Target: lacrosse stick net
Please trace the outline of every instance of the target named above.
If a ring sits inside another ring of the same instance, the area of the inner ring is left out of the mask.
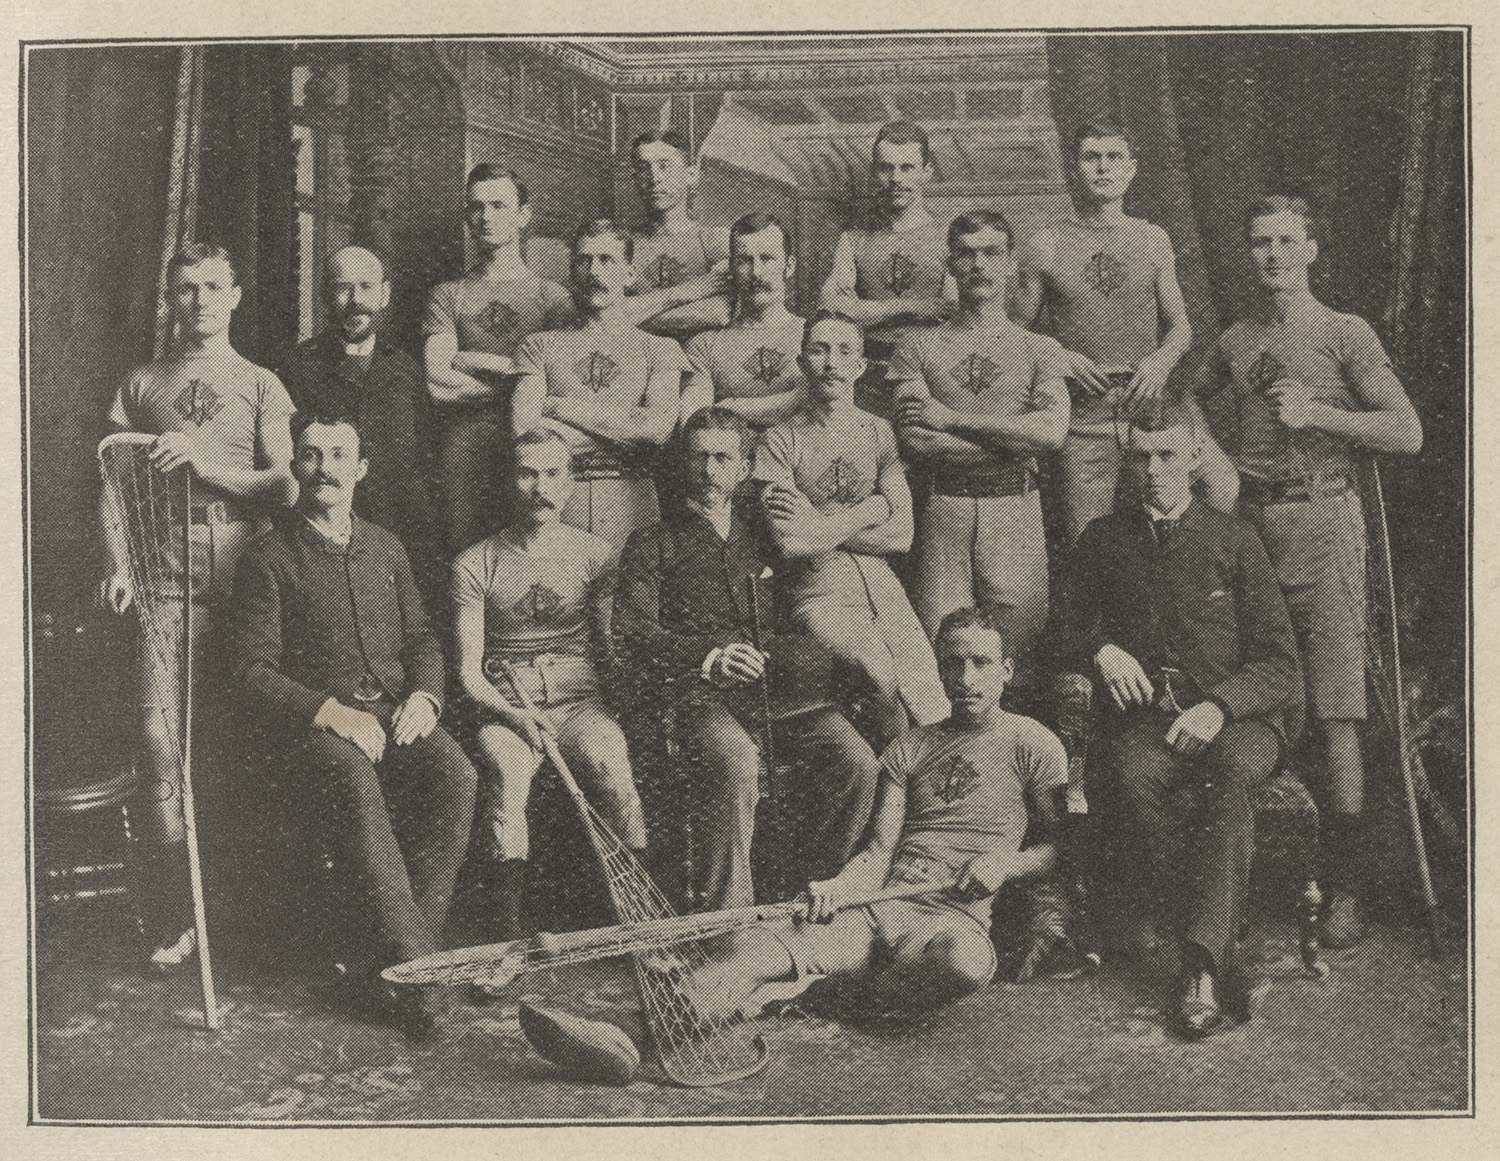
[[[177,693],[181,712],[175,721],[169,707],[159,706],[166,736],[171,739],[178,783],[171,790],[182,806],[206,1026],[212,1030],[219,1027],[208,940],[191,771],[192,754],[191,559],[191,472],[181,472],[180,482],[157,470],[148,456],[156,437],[142,433],[124,432],[108,435],[98,446],[106,521],[122,532],[142,644],[158,682]]]

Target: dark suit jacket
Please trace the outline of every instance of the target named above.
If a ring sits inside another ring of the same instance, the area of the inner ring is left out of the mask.
[[[713,649],[735,642],[752,643],[749,579],[760,576],[766,564],[752,532],[736,510],[727,540],[721,539],[708,519],[684,503],[669,509],[663,522],[634,532],[623,551],[613,621],[620,672],[628,674],[645,700],[657,700],[669,683],[679,696],[718,696],[734,711],[759,715],[759,685],[712,690],[701,679],[702,662]],[[769,682],[775,715],[783,715],[831,703],[832,658],[809,634],[778,631],[769,582],[761,582],[758,607],[762,622],[761,647],[770,655]]]
[[[287,511],[249,546],[240,562],[234,596],[236,675],[258,716],[307,728],[329,696],[355,707],[355,695],[366,666],[392,701],[399,702],[414,691],[425,691],[443,703],[445,673],[442,652],[429,624],[404,550],[393,534],[356,516],[347,552],[321,536],[297,512]]]
[[[421,568],[441,551],[430,485],[434,470],[433,444],[434,432],[424,370],[415,359],[377,336],[369,369],[362,377],[345,355],[341,337],[330,329],[287,351],[275,368],[299,412],[351,417],[359,424],[370,471],[356,493],[354,513],[396,533]]]
[[[1097,519],[1086,528],[1072,554],[1058,602],[1058,621],[1064,635],[1066,660],[1082,672],[1094,673],[1093,659],[1102,646],[1110,642],[1135,657],[1148,672],[1164,666],[1183,670],[1203,696],[1219,703],[1231,720],[1264,719],[1284,733],[1300,722],[1303,685],[1290,615],[1263,545],[1250,524],[1211,509],[1195,498],[1186,510],[1175,534],[1159,545],[1146,512],[1138,507]]]

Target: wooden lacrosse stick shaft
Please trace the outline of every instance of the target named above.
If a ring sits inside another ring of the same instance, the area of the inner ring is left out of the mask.
[[[764,783],[760,789],[761,798],[769,797],[774,793],[775,765],[773,730],[769,684],[769,670],[762,674],[759,682],[762,717]],[[762,624],[760,615],[759,582],[757,576],[751,575],[748,579],[752,646],[764,656]]]
[[[589,804],[558,749],[555,741],[548,731],[537,729],[543,751],[563,782],[587,823]],[[499,664],[525,710],[540,717],[539,711],[522,686],[513,665],[509,660],[501,659]],[[592,826],[588,826],[591,841],[603,862],[603,853],[599,851]],[[607,878],[608,870],[606,865],[605,872]]]
[[[1428,919],[1430,949],[1434,958],[1441,958],[1442,948],[1438,903],[1433,885],[1422,827],[1418,799],[1412,767],[1400,649],[1400,632],[1391,547],[1379,465],[1372,458],[1370,462],[1378,521],[1376,532],[1379,539],[1392,652],[1392,673],[1395,705],[1391,708],[1396,728],[1400,764],[1417,867]]]

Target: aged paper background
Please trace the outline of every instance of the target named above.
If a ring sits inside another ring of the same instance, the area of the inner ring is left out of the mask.
[[[17,74],[21,39],[262,36],[465,33],[692,32],[954,30],[1226,26],[1472,24],[1474,348],[1477,366],[1473,421],[1476,523],[1473,563],[1476,753],[1477,1060],[1475,1120],[1220,1121],[870,1125],[778,1125],[714,1128],[588,1129],[85,1129],[28,1126],[24,782],[23,598],[19,390],[0,392],[0,724],[4,744],[0,780],[0,1110],[0,1155],[12,1157],[465,1157],[600,1156],[654,1158],[696,1156],[831,1158],[1137,1156],[1154,1158],[1495,1156],[1499,1152],[1491,1045],[1494,1026],[1497,911],[1488,836],[1500,825],[1487,781],[1494,730],[1495,562],[1500,529],[1490,457],[1500,442],[1485,373],[1495,342],[1496,235],[1500,235],[1500,203],[1494,196],[1499,15],[1487,3],[1375,1],[1338,3],[1151,0],[1116,5],[984,0],[820,0],[735,0],[656,0],[627,4],[511,0],[507,3],[335,4],[320,0],[201,1],[189,4],[142,0],[14,0],[0,16],[0,94],[5,104],[0,184],[9,222],[17,191]],[[19,264],[8,257],[0,269],[0,337],[17,351]],[[19,383],[19,363],[11,361],[10,382]]]

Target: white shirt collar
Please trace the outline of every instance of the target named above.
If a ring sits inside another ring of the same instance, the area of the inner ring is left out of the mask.
[[[709,520],[721,540],[728,541],[733,517],[733,510],[732,505],[724,505],[718,508],[711,509],[691,497],[687,497],[686,502],[688,506]]]
[[[1148,503],[1145,506],[1146,513],[1153,522],[1162,521],[1179,521],[1192,501],[1191,492],[1186,499],[1179,503],[1172,511],[1165,513],[1159,512]]]
[[[347,547],[352,539],[352,513],[349,518],[349,523],[343,527],[335,530],[324,527],[315,522],[302,512],[298,511],[299,515],[315,533],[328,542],[343,547]]]
[[[356,344],[346,342],[341,343],[346,357],[367,357],[372,355],[377,336],[373,330],[364,340]]]

